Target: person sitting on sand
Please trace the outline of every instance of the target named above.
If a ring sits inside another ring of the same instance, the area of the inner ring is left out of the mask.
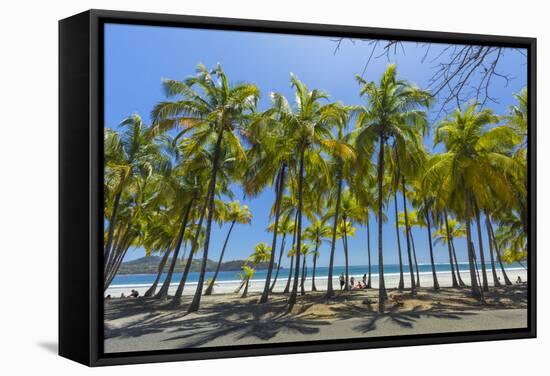
[[[521,278],[522,277],[518,276],[516,282],[517,284],[521,284],[522,282]]]
[[[139,292],[138,291],[133,289],[132,291],[131,289],[131,293],[130,296],[134,298],[137,298],[139,296]]]
[[[111,299],[111,295],[109,293],[106,297],[106,299]]]
[[[354,289],[360,290],[358,289],[363,289],[364,287],[363,283],[360,281],[359,281]]]
[[[345,278],[343,273],[342,272],[339,278],[340,284],[340,289],[342,290],[345,284]]]
[[[122,292],[120,298],[125,298],[125,294],[123,293]]]

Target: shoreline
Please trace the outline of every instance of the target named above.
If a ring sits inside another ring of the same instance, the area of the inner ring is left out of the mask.
[[[141,296],[145,293],[151,284],[126,284],[124,285],[112,285],[105,291],[104,296],[111,295],[112,298],[119,298],[123,292],[127,297],[132,289],[137,290]],[[228,295],[235,294],[234,290],[241,284],[241,280],[233,280],[216,282],[213,293],[213,295]],[[509,278],[515,285],[518,275],[524,283],[527,281],[527,270],[520,268],[511,268],[505,269]],[[449,272],[438,272],[437,276],[440,287],[452,287],[452,278],[450,270]],[[391,273],[384,276],[385,285],[387,289],[397,288],[399,281],[399,273]],[[265,279],[252,279],[249,284],[249,293],[262,292],[265,284]],[[419,272],[421,287],[431,287],[433,283],[432,272]],[[317,290],[326,290],[328,282],[328,276],[315,277]],[[195,293],[197,282],[187,282],[182,295],[192,295]],[[287,282],[287,276],[283,279],[279,278],[273,291],[276,292],[283,292]],[[461,277],[468,286],[470,282],[469,272],[461,271]],[[305,281],[305,291],[311,291],[312,277],[307,277]],[[378,275],[372,274],[372,289],[377,289],[378,281]],[[170,284],[168,293],[171,295],[177,290],[178,282]],[[405,289],[410,285],[410,280],[409,273],[404,273]],[[493,286],[492,273],[488,269],[487,274],[489,286]],[[335,289],[339,289],[339,283],[338,276],[333,277],[333,285]],[[497,269],[497,275],[500,279],[502,284],[504,283],[501,271]],[[349,275],[355,277],[356,282],[362,279],[362,275]],[[159,283],[157,291],[160,289],[161,284]]]

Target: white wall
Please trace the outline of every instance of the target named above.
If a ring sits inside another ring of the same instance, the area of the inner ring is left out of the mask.
[[[531,371],[547,369],[549,325],[548,298],[549,281],[540,272],[550,259],[548,256],[550,240],[544,235],[550,221],[542,215],[550,209],[547,192],[548,174],[543,166],[550,164],[550,151],[542,147],[550,139],[546,105],[548,102],[548,12],[543,1],[507,1],[460,0],[446,3],[424,0],[363,1],[338,0],[318,1],[279,0],[266,2],[245,0],[176,1],[2,1],[0,23],[0,374],[42,372],[56,375],[101,374],[131,375],[177,372],[197,375],[288,374],[369,375],[368,374],[459,375],[465,372],[528,375]],[[89,8],[115,9],[186,14],[538,37],[538,160],[539,165],[539,339],[89,369],[53,355],[57,338],[57,20]]]

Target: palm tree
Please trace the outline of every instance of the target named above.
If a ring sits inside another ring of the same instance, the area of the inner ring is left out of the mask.
[[[150,128],[145,125],[137,113],[120,122],[121,133],[107,128],[104,133],[105,187],[105,214],[110,213],[108,221],[108,228],[105,241],[104,252],[104,269],[113,256],[111,252],[116,228],[121,198],[126,189],[135,179],[139,175],[150,175],[159,157],[158,147],[153,141],[153,134]],[[117,233],[122,234],[124,223]],[[107,270],[104,270],[107,276]]]
[[[356,128],[358,128],[357,141],[357,150],[373,150],[373,146],[376,142],[378,146],[377,174],[378,188],[378,245],[379,267],[379,312],[384,312],[384,305],[386,297],[384,278],[382,219],[384,198],[382,194],[383,188],[385,147],[389,138],[395,139],[394,145],[401,149],[406,150],[405,146],[414,141],[418,143],[418,126],[427,124],[426,119],[426,114],[418,109],[429,105],[431,96],[426,92],[405,81],[396,79],[396,68],[395,64],[390,64],[384,73],[378,85],[374,82],[368,82],[358,75],[357,80],[361,86],[360,95],[369,98],[367,105],[356,108],[357,117]]]
[[[317,291],[315,281],[317,260],[319,256],[319,249],[323,241],[329,237],[331,233],[331,229],[326,223],[326,218],[315,218],[308,227],[304,230],[304,237],[309,240],[313,243],[315,247],[313,253],[313,259],[312,282],[312,291]]]
[[[507,178],[518,168],[516,161],[508,155],[508,151],[517,144],[517,136],[511,128],[504,126],[487,127],[498,122],[498,118],[488,109],[478,110],[477,104],[472,104],[463,111],[458,110],[437,125],[435,136],[435,144],[444,143],[446,152],[433,156],[426,171],[425,181],[430,182],[432,189],[447,202],[447,206],[452,207],[457,215],[465,221],[472,296],[482,301],[483,297],[476,278],[475,256],[472,239],[471,228],[471,221],[475,214],[474,203],[484,206],[489,199],[496,199],[501,203],[514,202],[514,193]]]
[[[153,118],[158,128],[164,128],[185,127],[178,137],[190,132],[186,153],[191,156],[198,150],[211,142],[213,149],[213,156],[210,180],[207,192],[207,198],[201,211],[208,213],[206,223],[206,232],[203,249],[203,255],[197,287],[194,297],[187,311],[192,312],[199,310],[208,257],[209,247],[214,208],[214,195],[219,168],[219,163],[223,148],[232,149],[237,159],[244,161],[246,157],[236,133],[242,126],[247,114],[255,109],[259,95],[259,90],[255,85],[246,83],[235,85],[230,85],[226,75],[220,65],[210,72],[202,64],[197,67],[197,75],[183,81],[167,80],[163,83],[167,96],[177,98],[171,102],[160,102],[153,111]],[[213,74],[218,80],[213,80]]]
[[[248,224],[251,222],[252,216],[247,205],[244,205],[241,207],[238,201],[234,201],[227,204],[226,212],[224,218],[224,220],[230,223],[230,227],[229,228],[224,242],[222,248],[216,269],[214,274],[210,281],[204,294],[208,295],[212,294],[214,284],[216,280],[219,273],[225,251],[233,228],[236,223],[243,224]]]
[[[322,91],[317,89],[310,90],[291,73],[291,86],[296,90],[296,102],[293,110],[285,114],[288,123],[292,130],[292,138],[295,142],[298,159],[297,169],[293,173],[297,182],[296,193],[298,198],[296,236],[296,265],[292,289],[289,299],[289,306],[292,307],[295,303],[297,298],[302,240],[302,222],[304,178],[306,167],[306,160],[310,162],[315,161],[315,170],[327,171],[322,157],[317,154],[315,148],[320,147],[326,150],[330,150],[332,145],[329,141],[331,136],[331,127],[345,115],[345,110],[339,104],[321,104],[322,100],[328,99],[328,95]],[[328,176],[328,172],[323,175]]]
[[[336,187],[335,195],[335,199],[330,201],[335,201],[335,205],[334,210],[330,210],[325,217],[325,220],[333,216],[333,223],[331,247],[329,262],[327,294],[327,298],[331,298],[334,294],[333,283],[333,277],[334,257],[339,220],[339,216],[341,208],[342,196],[342,189],[344,182],[350,183],[351,171],[356,158],[355,152],[350,144],[350,135],[344,133],[344,129],[348,122],[348,109],[344,109],[343,117],[336,124],[336,135],[335,139],[326,141],[324,145],[330,145],[330,154],[333,160],[332,165],[335,178],[332,185]],[[347,280],[350,276],[346,272],[346,289],[348,289],[348,284]],[[346,251],[346,261],[347,259],[347,248]]]
[[[240,277],[243,282],[242,282],[241,286],[244,286],[244,290],[242,296],[241,294],[241,298],[243,298],[247,297],[250,279],[252,279],[255,274],[256,270],[254,268],[249,266],[245,264],[242,267],[243,272],[239,274]]]

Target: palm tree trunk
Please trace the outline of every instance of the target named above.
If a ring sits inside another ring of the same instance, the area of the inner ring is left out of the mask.
[[[409,270],[411,282],[411,294],[416,294],[416,286],[413,267],[414,267],[411,249],[409,234],[409,227],[407,206],[406,197],[406,193],[405,180],[403,176],[401,178],[402,190],[402,194],[404,209],[405,228],[405,232],[407,244],[407,249],[409,266]]]
[[[347,233],[345,228],[346,224],[346,218],[345,216],[343,217],[344,225],[343,244],[345,260],[345,286],[344,290],[348,291],[350,290],[349,275],[349,263],[348,254],[347,237]]]
[[[286,234],[284,233],[283,235],[280,249],[278,262],[276,272],[270,287],[270,292],[272,292],[275,285],[277,281],[279,274],[280,271],[282,258],[284,251],[286,240]]]
[[[385,141],[382,133],[380,134],[378,164],[377,178],[378,190],[378,240],[379,284],[378,309],[379,313],[383,313],[385,309],[385,302],[386,296],[384,276],[383,253],[383,244],[382,239],[383,233],[382,229],[383,211],[383,199],[382,195],[383,191],[384,158],[384,147]]]
[[[113,237],[114,230],[116,225],[116,219],[120,200],[122,192],[121,188],[115,197],[112,214],[109,220],[109,228],[106,242],[104,252],[104,259],[106,260],[110,257],[111,248]]]
[[[120,265],[131,242],[130,232],[131,226],[131,222],[128,222],[125,232],[121,240],[116,249],[112,249],[109,261],[104,272],[104,291],[108,288],[118,271]]]
[[[449,262],[451,267],[452,281],[452,287],[457,287],[459,286],[456,278],[455,273],[453,262],[453,254],[452,250],[451,241],[450,242],[451,237],[448,222],[448,218],[446,210],[445,212],[444,210],[445,229],[446,227],[447,243],[448,248]]]
[[[495,236],[493,227],[489,217],[488,216],[488,221],[491,234],[491,236],[493,243],[494,244],[498,262],[505,281],[505,285],[508,286],[512,285],[512,283],[508,277],[502,262],[500,251],[500,248],[497,241]]]
[[[476,276],[475,257],[474,251],[472,248],[472,239],[470,221],[471,216],[472,218],[471,207],[471,201],[470,196],[467,190],[465,199],[466,211],[466,225],[467,245],[469,265],[470,273],[471,287],[471,291],[473,298],[481,300],[481,293]]]
[[[338,220],[341,199],[342,187],[343,180],[340,175],[340,166],[338,169],[338,184],[337,189],[336,202],[332,235],[330,256],[329,261],[329,265],[327,287],[327,292],[326,297],[329,298],[333,297],[334,293],[333,284],[334,253],[335,253],[336,239]]]
[[[483,247],[483,242],[481,229],[480,216],[480,212],[476,202],[475,197],[473,200],[476,219],[476,223],[478,239],[479,249],[481,262],[482,274],[482,285],[483,291],[488,291],[488,281],[486,269],[484,252]]]
[[[305,290],[304,286],[306,277],[306,257],[304,254],[302,265],[301,278],[300,285],[301,291],[300,293],[302,296],[305,295]]]
[[[283,292],[284,293],[288,293],[290,290],[290,286],[292,278],[293,273],[294,261],[294,254],[291,257],[289,272],[289,273],[286,286]],[[297,231],[297,218],[298,212],[296,212],[294,227],[293,232],[292,248],[290,249],[294,252],[295,252],[296,237]]]
[[[458,280],[459,286],[463,287],[466,286],[466,285],[461,277],[461,273],[459,264],[456,253],[456,249],[454,243],[454,239],[451,235],[450,241],[453,257],[456,268],[456,272]]]
[[[210,295],[212,294],[214,285],[216,280],[219,273],[223,258],[232,230],[236,222],[236,220],[232,220],[231,224],[223,244],[218,263],[214,274],[204,293],[204,295]]]
[[[367,213],[366,229],[367,231],[367,240],[368,260],[368,279],[366,284],[366,288],[371,288],[371,254],[370,241],[369,214]]]
[[[117,244],[116,248],[112,248],[108,258],[104,266],[104,274],[105,276],[109,275],[117,258],[118,254],[123,248],[129,236],[131,227],[131,221],[129,221],[124,225],[125,229],[122,236],[120,240]],[[122,231],[122,228],[119,230]]]
[[[317,291],[316,284],[315,285],[316,266],[318,254],[318,252],[317,254],[319,246],[320,245],[316,244],[315,253],[314,251],[313,258],[313,262],[312,281],[312,291]]]
[[[489,250],[491,266],[493,281],[494,286],[496,287],[500,287],[500,282],[497,275],[495,265],[494,259],[492,242],[491,237],[489,225],[489,220],[487,214],[485,214],[486,223],[487,239],[488,237]]]
[[[154,282],[146,292],[145,291],[144,297],[150,297],[154,295],[156,291],[157,286],[162,274],[170,253],[171,253],[170,246],[168,245],[165,250],[164,254],[158,267],[157,275]]]
[[[296,260],[296,266],[294,279],[293,283],[293,287],[290,295],[289,302],[289,306],[292,307],[296,302],[297,298],[299,275],[300,270],[299,265],[300,265],[301,249],[302,221],[303,190],[304,160],[305,146],[301,146],[301,152],[299,166],[298,193],[298,214],[297,237]]]
[[[194,237],[186,264],[179,283],[171,303],[172,306],[179,306],[183,292],[189,273],[194,255],[198,248],[200,233],[206,210],[206,206],[209,200],[208,194],[205,198],[205,202],[202,208],[201,213],[197,227]]]
[[[431,229],[431,223],[429,213],[427,212],[425,218],[426,216],[426,223],[428,234],[428,240],[430,256],[430,260],[431,264],[433,280],[433,286],[434,290],[439,290],[440,288],[438,281],[437,276],[434,258]]]
[[[396,236],[398,249],[399,269],[400,276],[398,286],[399,291],[404,289],[404,276],[403,271],[402,254],[400,238],[399,224],[398,215],[397,190],[397,188],[395,191],[394,198],[395,218]]]
[[[266,279],[264,289],[260,299],[258,303],[263,303],[267,302],[269,294],[269,289],[271,281],[271,276],[274,263],[275,253],[277,241],[278,228],[280,213],[280,206],[284,184],[285,166],[283,163],[277,179],[276,189],[275,210],[275,218],[273,235],[272,242],[272,250],[268,267]]]
[[[415,244],[414,239],[412,232],[412,230],[409,226],[409,235],[411,240],[412,248],[413,255],[416,273],[416,287],[420,287],[419,269],[417,260]]]
[[[203,257],[196,291],[192,301],[188,309],[189,313],[198,311],[199,308],[206,271],[206,266],[208,259],[208,255],[212,222],[214,211],[214,197],[218,168],[218,163],[221,152],[221,143],[224,130],[222,123],[221,128],[219,132],[214,153],[212,172],[212,176],[209,189],[209,199],[208,214],[206,228],[205,240],[203,250]]]
[[[247,296],[249,284],[249,278],[247,278],[245,284],[243,293],[241,297],[242,298],[248,297]]]
[[[289,273],[287,281],[287,283],[284,290],[283,291],[285,294],[290,292],[290,287],[292,279],[294,267],[294,264],[295,258],[292,254],[290,262]]]
[[[195,200],[194,196],[187,205],[182,219],[180,228],[176,242],[176,246],[174,252],[167,274],[165,279],[159,291],[155,297],[159,299],[164,299],[168,296],[168,292],[172,279],[174,271],[176,266],[184,236],[192,206]]]

